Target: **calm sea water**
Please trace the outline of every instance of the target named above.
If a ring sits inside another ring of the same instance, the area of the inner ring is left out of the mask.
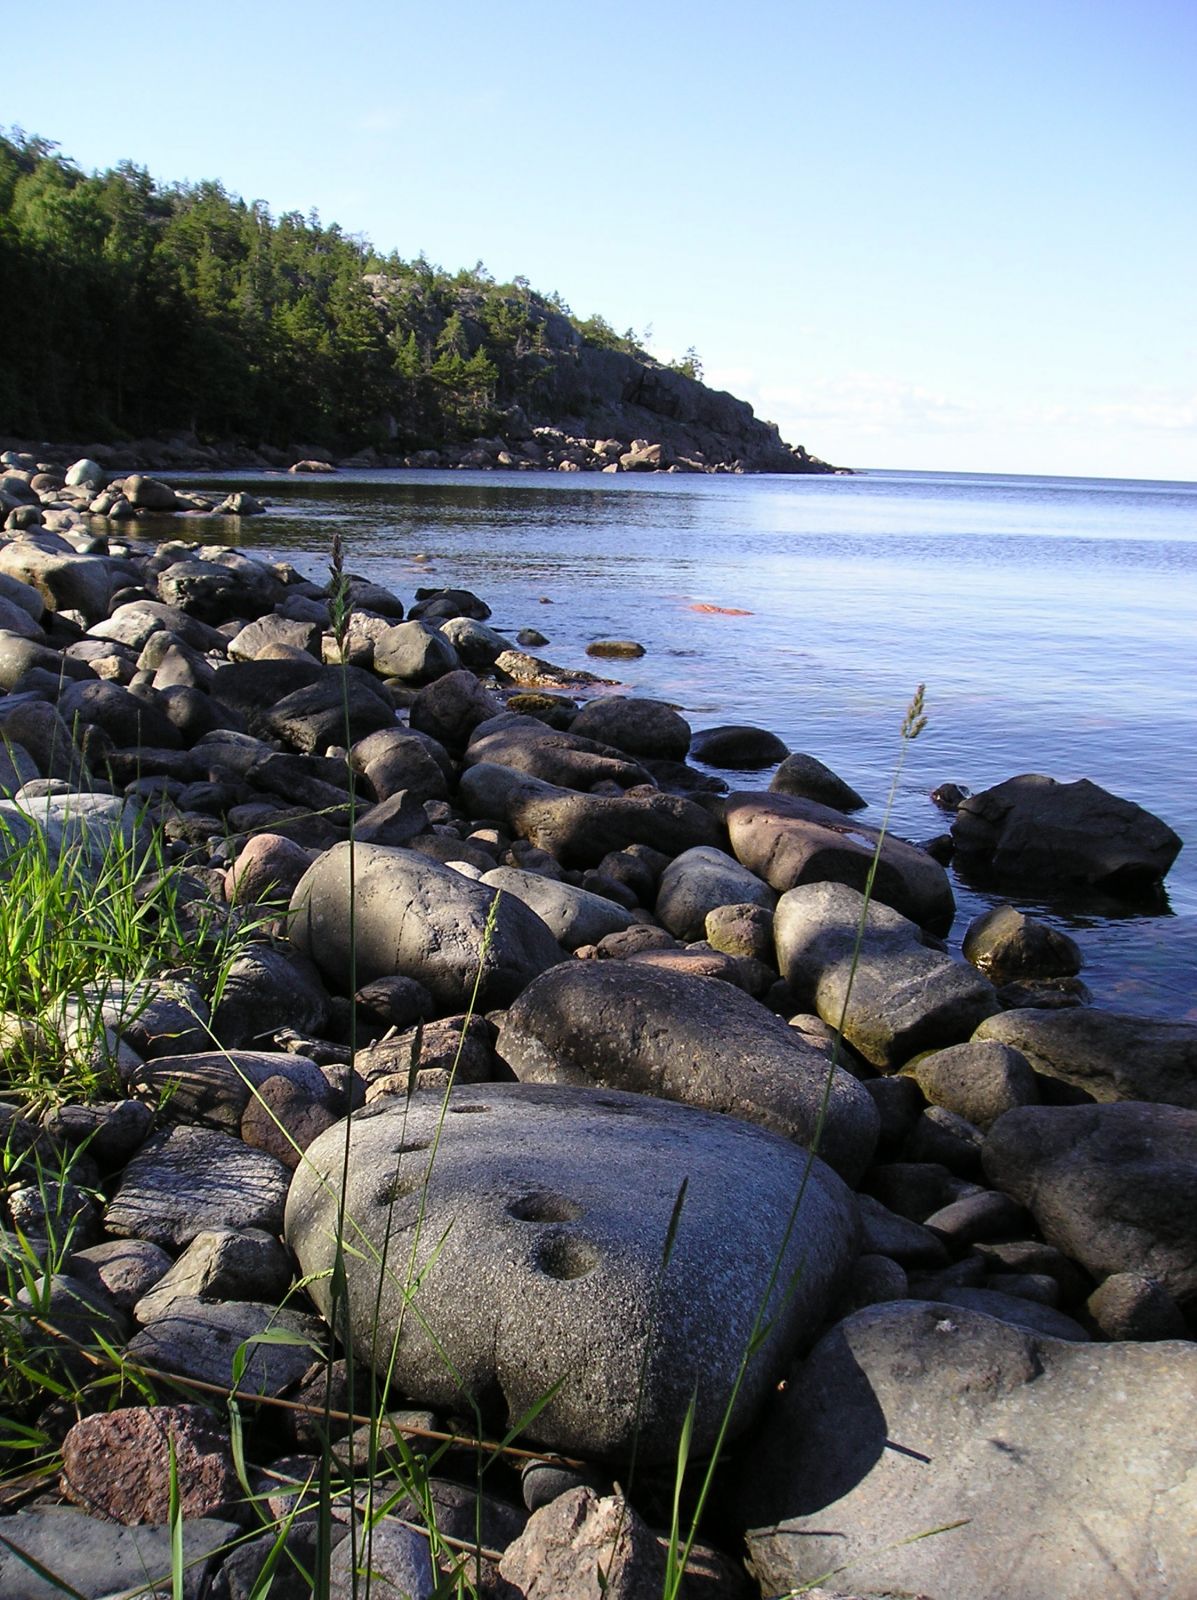
[[[756,723],[829,764],[872,802],[864,820],[879,818],[899,751],[902,714],[917,684],[926,683],[928,727],[908,751],[894,811],[895,830],[922,840],[946,827],[927,794],[947,779],[977,790],[1020,772],[1042,772],[1063,780],[1085,776],[1159,814],[1188,842],[1168,880],[1166,904],[1139,911],[1102,904],[1019,903],[1072,931],[1087,957],[1086,979],[1100,1005],[1197,1019],[1193,977],[1197,962],[1197,684],[1193,650],[1197,603],[1197,484],[879,472],[840,478],[638,476],[381,472],[318,479],[239,475],[272,501],[273,515],[243,525],[244,540],[323,579],[333,529],[345,540],[350,568],[392,586],[407,601],[418,584],[467,586],[484,596],[499,628],[537,627],[551,642],[536,652],[556,662],[620,675],[628,691],[676,701],[696,729],[728,722]],[[583,654],[592,638],[633,636],[647,648],[640,662],[601,664]],[[960,914],[954,937],[993,898],[957,882]],[[747,616],[697,612],[699,604],[737,609]],[[768,773],[737,781],[748,787],[767,785]]]

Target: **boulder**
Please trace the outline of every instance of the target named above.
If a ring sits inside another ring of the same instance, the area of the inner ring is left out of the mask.
[[[452,646],[464,665],[476,671],[486,671],[508,647],[508,642],[504,636],[481,621],[461,616],[444,621],[439,630]]]
[[[982,1154],[988,1182],[1029,1209],[1046,1240],[1097,1276],[1132,1271],[1157,1279],[1183,1308],[1197,1302],[1197,1110],[1136,1102],[1114,1104],[1024,1107],[1007,1112],[990,1129]]]
[[[960,864],[1000,883],[1033,884],[1037,890],[1077,884],[1099,886],[1108,892],[1137,893],[1162,881],[1182,847],[1180,837],[1160,819],[1133,802],[1117,797],[1085,778],[1067,784],[1035,773],[1013,778],[962,801],[951,830]]]
[[[161,601],[214,626],[239,618],[251,620],[261,617],[283,598],[283,585],[265,564],[243,558],[238,562],[190,558],[173,563],[157,574],[157,589]]]
[[[0,1543],[0,1591],[7,1600],[52,1600],[64,1593],[108,1597],[171,1592],[173,1561],[173,1529],[166,1523],[129,1527],[114,1526],[73,1508],[53,1507],[22,1511],[3,1520],[4,1542]],[[208,1581],[223,1554],[242,1533],[236,1522],[212,1518],[195,1518],[182,1521],[182,1600],[198,1600],[209,1592]],[[38,1567],[51,1575],[43,1578]]]
[[[241,1495],[227,1430],[221,1428],[214,1413],[200,1405],[125,1406],[112,1412],[83,1416],[70,1430],[62,1444],[62,1486],[68,1498],[98,1516],[126,1526],[167,1521],[170,1515],[171,1473],[177,1470],[180,1513],[189,1520],[207,1516],[236,1515]]]
[[[920,1056],[907,1070],[930,1104],[948,1109],[986,1131],[1000,1115],[1019,1106],[1039,1103],[1040,1095],[1032,1066],[1020,1051],[989,1037],[977,1037],[972,1041]],[[979,1031],[984,1036],[985,1023]]]
[[[392,725],[367,736],[353,745],[349,755],[354,769],[363,775],[378,801],[384,801],[403,791],[420,801],[448,799],[448,757],[436,741],[415,736],[405,729]],[[438,760],[434,750],[440,752],[444,762]]]
[[[971,922],[965,932],[962,944],[962,954],[998,986],[1019,980],[1073,976],[1081,970],[1082,959],[1079,947],[1070,936],[1006,904],[994,907]]]
[[[416,602],[408,614],[413,618],[428,618],[435,622],[460,617],[464,617],[483,622],[491,617],[491,608],[479,597],[471,591],[454,588],[433,588],[421,587],[416,590]]]
[[[697,847],[683,852],[665,868],[659,883],[655,909],[658,920],[676,937],[688,942],[701,940],[705,937],[707,915],[720,907],[752,904],[771,912],[776,903],[777,895],[753,873],[723,851],[710,847]]]
[[[480,684],[473,672],[465,669],[445,672],[417,693],[410,707],[409,720],[412,729],[435,739],[448,750],[460,753],[466,746],[478,725],[499,714],[502,709],[500,702]]]
[[[859,793],[822,762],[807,753],[794,753],[786,756],[770,782],[770,791],[807,799],[843,812],[850,812],[864,808],[868,804]]]
[[[729,1437],[740,1433],[767,1394],[787,1353],[817,1328],[856,1251],[855,1199],[831,1170],[790,1143],[744,1123],[633,1095],[558,1086],[494,1084],[456,1089],[444,1115],[439,1094],[380,1103],[353,1118],[344,1210],[354,1221],[355,1248],[345,1256],[350,1326],[361,1360],[378,1359],[414,1403],[461,1407],[463,1389],[479,1403],[487,1426],[502,1426],[547,1399],[524,1432],[535,1444],[591,1457],[625,1458],[635,1437],[644,1463],[672,1462],[691,1397],[696,1397],[691,1448],[701,1456],[714,1442],[754,1327],[763,1331],[730,1415]],[[325,1316],[345,1133],[335,1127],[310,1146],[288,1197],[286,1236]],[[378,1261],[387,1239],[394,1268],[379,1280]]]
[[[999,1009],[995,990],[973,967],[923,943],[917,926],[886,905],[872,902],[866,911],[862,894],[840,883],[807,883],[780,896],[773,921],[779,969],[799,1007],[814,1011],[833,1028],[843,1023],[844,1037],[869,1063],[887,1069],[897,1068],[919,1052],[966,1042],[980,1023]]]
[[[779,892],[810,883],[839,883],[863,891],[876,851],[880,830],[851,820],[848,816],[816,802],[789,795],[740,792],[728,796],[726,815],[732,849],[739,861]],[[917,846],[888,833],[882,840],[873,887],[873,898],[936,933],[947,933],[954,916],[954,900],[945,869]]]
[[[588,793],[601,784],[615,784],[624,789],[653,782],[646,769],[613,747],[568,731],[557,731],[535,716],[506,712],[481,723],[474,731],[466,751],[466,765],[488,763],[523,772],[548,783]]]
[[[684,761],[690,746],[691,732],[689,724],[669,705],[652,699],[611,696],[589,701],[579,712],[572,725],[572,731],[579,735],[595,739],[633,756]]]
[[[985,1020],[976,1031],[976,1039],[994,1041],[1020,1051],[1037,1073],[1083,1090],[1099,1103],[1123,1100],[1164,1102],[1197,1110],[1197,1024],[1082,1008],[1049,1011],[1037,1008],[1009,1010]]]
[[[563,952],[544,923],[518,898],[501,894],[492,913],[496,892],[413,851],[379,846],[341,844],[321,855],[298,884],[291,902],[291,941],[314,961],[332,987],[343,992],[349,987],[352,945],[356,950],[356,977],[358,985],[395,974],[415,978],[448,1010],[468,1002],[476,980],[480,980],[479,1001],[484,1008],[509,1004],[532,978],[563,959]],[[354,851],[353,902],[350,910],[350,860]]]
[[[572,951],[583,945],[595,944],[606,935],[631,926],[636,919],[627,908],[600,895],[538,873],[501,865],[483,874],[481,883],[508,895],[514,895],[536,913],[564,949]]]
[[[745,725],[728,725],[703,730],[692,735],[689,751],[691,759],[709,765],[727,769],[754,770],[770,766],[785,760],[789,754],[788,748],[781,739],[769,731]]]
[[[273,1156],[246,1148],[241,1141],[219,1132],[189,1127],[177,1127],[166,1133],[154,1135],[130,1162],[116,1194],[106,1210],[105,1224],[110,1235],[141,1238],[166,1247],[182,1247],[204,1229],[216,1227],[256,1227],[278,1234],[290,1174]]]
[[[109,562],[101,556],[77,554],[70,546],[47,548],[44,541],[31,537],[14,539],[0,547],[0,571],[37,590],[47,608],[52,611],[77,611],[92,622],[107,617],[109,602],[115,585]],[[47,541],[56,537],[48,534]]]
[[[792,1376],[759,1437],[738,1498],[754,1569],[765,1595],[786,1593],[842,1572],[856,1597],[915,1595],[967,1600],[1093,1600],[1097,1595],[1169,1600],[1190,1590],[1197,1501],[1197,1442],[1188,1421],[1197,1372],[1197,1348],[1190,1343],[1097,1345],[1040,1337],[972,1311],[922,1302],[873,1306],[838,1324]]]
[[[158,480],[139,473],[134,473],[123,480],[122,490],[124,497],[134,509],[158,512],[172,512],[179,509],[179,499],[174,489]]]
[[[817,1138],[821,1156],[846,1178],[858,1178],[872,1157],[880,1120],[864,1087],[800,1040],[796,1031],[733,985],[710,978],[663,970],[639,961],[595,961],[565,964],[546,973],[527,988],[504,1018],[497,1049],[522,1082],[610,1087],[649,1094],[753,1122],[807,1146]]]
[[[619,796],[577,793],[490,763],[481,763],[462,773],[459,801],[471,815],[497,819],[513,831],[556,858],[565,867],[596,866],[609,852],[621,850],[630,844],[643,844],[672,857],[695,845],[719,846],[726,841],[723,830],[712,814],[694,802],[640,786]]]
[[[441,677],[460,668],[461,663],[448,639],[417,621],[409,620],[390,627],[376,639],[374,649],[374,667],[379,674],[400,679],[404,683],[418,686],[428,684]]]

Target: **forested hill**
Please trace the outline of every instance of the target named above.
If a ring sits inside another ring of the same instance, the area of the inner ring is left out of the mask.
[[[228,441],[283,448],[316,443],[343,454],[369,447],[389,459],[484,439],[493,456],[505,441],[531,440],[538,425],[589,440],[660,443],[662,464],[772,471],[830,471],[754,416],[749,405],[702,385],[697,358],[665,366],[597,317],[580,321],[556,294],[539,294],[523,279],[497,284],[482,265],[452,275],[424,260],[380,255],[367,241],[297,212],[274,218],[261,202],[248,203],[214,183],[163,185],[131,162],[88,177],[50,143],[15,131],[0,140],[0,434],[34,439],[127,440],[176,431],[209,443]]]

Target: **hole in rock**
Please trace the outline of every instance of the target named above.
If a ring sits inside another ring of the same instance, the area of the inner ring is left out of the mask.
[[[450,1113],[455,1115],[459,1114],[484,1113],[489,1111],[491,1107],[481,1104],[467,1104],[463,1105],[454,1105],[450,1107]]]
[[[402,1172],[397,1174],[380,1188],[377,1197],[377,1203],[384,1207],[395,1203],[420,1190],[424,1181],[424,1169],[416,1171]]]
[[[600,1260],[597,1250],[585,1240],[564,1231],[545,1234],[538,1243],[534,1258],[535,1267],[549,1277],[560,1280],[571,1280],[585,1277],[596,1269]]]
[[[394,1149],[393,1154],[400,1155],[419,1152],[430,1148],[431,1140],[426,1138],[414,1138],[400,1143]]]
[[[518,1220],[533,1222],[567,1222],[577,1219],[582,1213],[582,1208],[574,1202],[563,1197],[543,1192],[535,1192],[521,1196],[510,1202],[507,1208],[508,1214]]]

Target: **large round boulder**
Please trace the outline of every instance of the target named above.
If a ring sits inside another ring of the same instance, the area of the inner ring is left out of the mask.
[[[574,950],[583,945],[597,944],[603,937],[630,927],[636,920],[627,908],[601,895],[539,873],[508,866],[500,866],[483,874],[482,883],[520,899],[538,915],[565,949]]]
[[[745,1123],[634,1095],[574,1088],[491,1084],[456,1088],[444,1113],[440,1094],[383,1102],[352,1119],[344,1207],[353,1246],[344,1253],[349,1326],[360,1360],[375,1361],[414,1402],[460,1410],[472,1397],[488,1427],[501,1428],[546,1401],[524,1432],[536,1444],[589,1457],[624,1458],[635,1441],[644,1462],[672,1462],[692,1395],[695,1403],[692,1448],[698,1455],[712,1449],[746,1353],[757,1340],[730,1417],[730,1435],[741,1432],[775,1381],[781,1362],[816,1331],[856,1254],[856,1200],[828,1167],[793,1144]],[[321,1311],[327,1317],[346,1133],[340,1124],[310,1145],[288,1196],[285,1233]]]
[[[859,1176],[871,1159],[880,1123],[876,1108],[863,1086],[799,1039],[796,1031],[733,984],[628,961],[576,962],[545,973],[511,1006],[500,1033],[498,1051],[522,1081],[612,1087],[656,1096],[745,1119],[808,1146],[817,1139],[821,1156],[851,1180]]]
[[[679,939],[692,942],[705,938],[707,914],[723,906],[750,904],[772,911],[778,897],[772,889],[724,851],[706,846],[687,850],[673,860],[663,871],[657,892],[656,913],[659,921]]]
[[[479,1003],[484,1007],[508,1005],[534,977],[564,959],[563,952],[544,923],[519,898],[498,893],[415,852],[399,848],[344,843],[322,854],[299,882],[291,901],[291,941],[313,960],[333,989],[348,992],[354,954],[357,986],[396,974],[417,979],[448,1010],[468,1004],[476,979],[480,980]]]
[[[1085,1091],[1097,1101],[1134,1100],[1170,1103],[1197,1111],[1197,1026],[1193,1022],[1140,1017],[1136,1015],[1079,1008],[1052,1011],[1036,1008],[1019,1008],[990,1017],[977,1029],[977,1039],[997,1041],[1022,1053],[1037,1072]]]
[[[1193,1529],[1197,1524],[1197,1438],[1191,1426],[1192,1397],[1197,1384],[1197,1348],[1191,1342],[1094,1344],[1043,1337],[967,1309],[915,1302],[873,1306],[839,1323],[790,1377],[752,1451],[738,1501],[753,1566],[765,1595],[789,1594],[836,1573],[860,1600],[902,1594],[957,1600],[1096,1600],[1100,1596],[1169,1600],[1193,1592]]]

